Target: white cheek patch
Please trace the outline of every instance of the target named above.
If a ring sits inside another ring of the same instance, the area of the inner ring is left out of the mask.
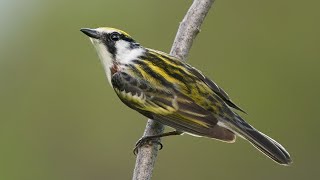
[[[131,61],[138,58],[138,57],[143,55],[145,51],[143,48],[139,48],[131,49],[130,47],[130,43],[126,41],[122,40],[116,42],[115,46],[117,50],[116,56],[116,60],[120,62],[120,63],[127,64],[131,63]]]
[[[121,40],[119,42],[118,40],[115,44],[116,50],[116,59],[120,61],[124,62],[127,60],[125,60],[127,56],[130,52],[130,48],[129,50],[130,44],[128,42]]]

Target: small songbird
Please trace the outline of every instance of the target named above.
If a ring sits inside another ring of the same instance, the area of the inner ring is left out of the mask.
[[[286,165],[290,164],[292,161],[289,154],[282,145],[266,135],[260,132],[250,125],[233,110],[244,111],[234,103],[233,103],[225,91],[195,68],[166,53],[144,47],[135,41],[130,35],[123,31],[113,28],[104,27],[96,29],[82,28],[81,31],[88,36],[96,49],[106,73],[107,79],[122,102],[133,109],[145,116],[175,129],[175,131],[165,133],[153,136],[147,136],[140,139],[138,146],[155,138],[172,135],[179,135],[185,133],[198,136],[211,138],[231,143],[235,141],[236,136],[246,139],[255,147],[267,156],[279,164]]]

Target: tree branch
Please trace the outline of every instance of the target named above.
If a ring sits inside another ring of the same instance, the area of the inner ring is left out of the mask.
[[[200,31],[200,27],[212,4],[213,4],[214,0],[194,0],[188,11],[185,16],[180,25],[173,44],[170,54],[177,57],[183,61],[185,61],[194,40],[196,36]],[[153,144],[151,145],[144,145],[138,149],[138,153],[136,159],[135,167],[133,175],[133,180],[150,180],[152,176],[152,173],[158,152],[158,144]],[[163,133],[164,129],[163,125],[153,120],[149,119],[146,126],[143,136],[155,135]]]

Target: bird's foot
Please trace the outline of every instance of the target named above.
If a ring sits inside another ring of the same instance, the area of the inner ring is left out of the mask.
[[[150,145],[155,144],[160,146],[159,149],[160,151],[163,147],[163,146],[161,142],[159,142],[158,137],[147,136],[143,136],[145,137],[142,137],[137,141],[134,149],[133,150],[134,155],[137,155],[138,153],[138,149],[143,146],[147,144]]]

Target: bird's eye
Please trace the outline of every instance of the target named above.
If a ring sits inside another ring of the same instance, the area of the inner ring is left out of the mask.
[[[110,34],[110,39],[113,41],[118,41],[120,38],[120,34],[116,32],[114,32]]]

